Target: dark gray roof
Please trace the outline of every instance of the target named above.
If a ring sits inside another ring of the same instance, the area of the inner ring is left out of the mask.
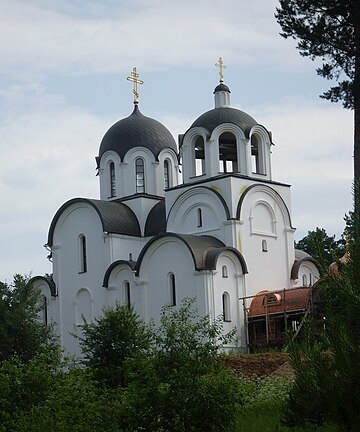
[[[145,228],[145,234],[144,232],[145,237],[157,235],[166,231],[166,219],[165,202],[166,201],[162,200],[153,207],[149,213],[146,221]]]
[[[139,275],[142,260],[150,246],[159,239],[166,237],[175,237],[184,243],[189,250],[192,256],[195,270],[198,271],[215,269],[218,256],[225,250],[230,250],[236,254],[242,266],[244,273],[247,273],[247,269],[245,261],[240,252],[235,249],[230,247],[226,247],[222,241],[214,237],[205,235],[203,236],[198,236],[185,234],[167,233],[163,233],[151,239],[142,250],[137,261],[136,270],[137,275]]]
[[[126,204],[119,202],[80,198],[74,198],[62,205],[55,215],[50,225],[47,244],[51,247],[53,244],[53,237],[55,228],[58,220],[64,210],[73,204],[80,203],[86,203],[94,208],[98,214],[102,224],[102,228],[104,232],[128,235],[131,236],[141,236],[140,225],[134,213]]]
[[[108,288],[109,279],[113,269],[120,265],[126,265],[132,270],[130,271],[134,271],[136,266],[136,262],[131,260],[118,260],[114,262],[108,267],[108,268],[105,273],[103,281],[103,287]]]
[[[219,108],[215,108],[206,112],[196,119],[191,126],[190,129],[194,127],[203,127],[211,134],[214,129],[219,125],[225,123],[232,123],[240,127],[248,138],[249,134],[252,127],[258,124],[255,119],[246,113],[240,110],[234,108],[226,107],[221,107]]]
[[[121,161],[130,149],[137,147],[144,147],[151,151],[157,160],[160,152],[164,149],[172,149],[177,155],[177,147],[174,138],[166,127],[159,122],[151,118],[144,116],[140,111],[137,104],[131,115],[115,123],[105,134],[100,145],[99,154],[99,159],[107,151],[114,151],[119,154]]]
[[[52,275],[48,275],[44,276],[36,276],[30,279],[30,284],[33,283],[35,283],[37,281],[43,281],[47,284],[50,291],[51,296],[55,297],[57,294],[56,285],[53,279]]]
[[[229,87],[226,85],[222,83],[221,83],[215,88],[213,93],[215,94],[216,92],[225,91],[229,93],[231,93]]]
[[[291,270],[291,279],[294,280],[298,279],[299,271],[301,264],[306,261],[311,262],[317,267],[319,266],[318,262],[310,255],[304,251],[297,249],[295,249],[295,260]]]

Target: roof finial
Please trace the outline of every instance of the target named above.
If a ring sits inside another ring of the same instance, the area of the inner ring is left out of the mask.
[[[139,75],[137,72],[137,71],[136,67],[133,67],[133,69],[131,73],[131,76],[127,77],[127,80],[132,81],[134,84],[133,95],[134,93],[134,104],[137,105],[139,101],[138,100],[139,95],[138,92],[138,84],[143,84],[144,82],[143,80],[139,79]]]
[[[219,57],[218,61],[219,62],[214,65],[217,67],[219,67],[219,82],[222,83],[223,83],[223,69],[226,69],[226,65],[225,67],[222,57]]]

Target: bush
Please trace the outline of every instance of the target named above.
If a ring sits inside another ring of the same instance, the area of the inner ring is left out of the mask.
[[[230,430],[242,401],[237,379],[225,367],[219,352],[220,345],[228,340],[223,336],[219,322],[211,322],[209,317],[200,318],[193,308],[193,300],[188,299],[177,309],[167,307],[163,309],[159,328],[155,330],[155,345],[151,357],[137,365],[138,371],[125,393],[125,399],[129,416],[129,430],[136,430],[142,428],[148,431],[221,431]]]
[[[128,373],[126,370],[126,365],[129,360],[140,356],[147,355],[151,344],[151,333],[144,323],[138,316],[133,309],[121,304],[117,303],[114,308],[105,308],[103,316],[96,319],[94,323],[84,323],[80,340],[80,344],[84,357],[84,364],[93,371],[95,379],[100,383],[113,388],[126,385],[128,380]]]

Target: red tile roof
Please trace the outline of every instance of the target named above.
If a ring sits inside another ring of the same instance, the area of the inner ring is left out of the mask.
[[[306,310],[308,307],[310,295],[310,287],[300,287],[302,288],[289,289],[274,291],[260,291],[253,299],[250,306],[248,316],[253,317],[267,314],[276,314],[293,311]]]

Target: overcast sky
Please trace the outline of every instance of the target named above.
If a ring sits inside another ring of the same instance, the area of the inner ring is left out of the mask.
[[[132,86],[126,79],[135,65],[145,83],[140,90],[140,108],[143,114],[161,121],[177,139],[199,115],[213,107],[213,90],[218,81],[217,59],[222,56],[227,67],[223,79],[230,88],[232,106],[244,110],[273,133],[274,146],[272,157],[273,179],[292,185],[292,221],[297,230],[295,237],[299,239],[318,226],[339,237],[344,227],[343,217],[352,207],[351,187],[352,177],[353,114],[336,104],[319,99],[318,95],[328,88],[329,83],[315,74],[316,64],[298,54],[294,42],[279,37],[280,29],[274,17],[277,0],[132,0],[0,0],[0,193],[1,201],[0,224],[0,280],[11,282],[14,273],[38,275],[52,270],[44,246],[51,220],[57,209],[67,200],[74,197],[99,198],[98,179],[95,175],[95,158],[103,135],[114,122],[129,115],[132,110]]]

